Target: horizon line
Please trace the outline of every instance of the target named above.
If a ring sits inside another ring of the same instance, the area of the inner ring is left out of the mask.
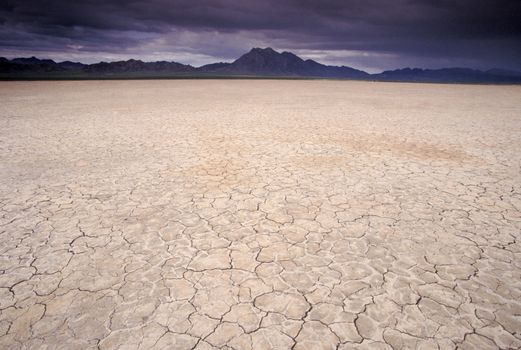
[[[195,65],[183,63],[179,61],[169,60],[160,60],[150,61],[132,57],[127,59],[106,60],[102,60],[92,63],[86,63],[69,59],[59,61],[52,58],[43,58],[39,57],[34,54],[30,56],[11,56],[13,55],[0,56],[0,57],[9,60],[34,58],[40,60],[50,60],[58,64],[67,62],[78,63],[84,65],[91,65],[103,63],[128,62],[129,61],[139,61],[145,63],[154,63],[161,62],[176,63],[192,67],[196,69],[209,65],[222,63],[223,64],[231,64],[244,55],[255,49],[266,50],[271,50],[279,54],[288,53],[296,56],[304,61],[313,61],[325,66],[334,67],[346,67],[358,70],[365,73],[372,75],[380,74],[385,72],[409,69],[413,70],[417,69],[422,70],[464,69],[483,72],[485,73],[494,70],[500,70],[508,72],[521,74],[521,71],[500,67],[496,67],[485,69],[473,68],[466,66],[447,66],[440,68],[434,68],[410,66],[382,70],[377,73],[370,73],[364,70],[353,66],[341,65],[331,65],[322,63],[313,59],[305,59],[294,53],[286,50],[282,51],[278,51],[269,46],[264,48],[258,47],[252,47],[249,51],[230,61],[223,61],[213,62],[197,66]]]

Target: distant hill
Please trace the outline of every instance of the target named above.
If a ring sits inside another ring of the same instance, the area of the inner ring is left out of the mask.
[[[34,66],[39,65],[52,65],[56,64],[56,62],[52,60],[48,59],[39,59],[33,56],[34,57],[26,58],[16,58],[10,61],[17,64],[32,65]]]
[[[168,73],[191,72],[195,71],[194,67],[175,62],[162,61],[152,62],[145,62],[138,60],[131,59],[126,61],[108,62],[103,62],[84,66],[82,70],[88,73],[122,73],[145,72],[163,72]]]
[[[62,71],[66,69],[59,64],[52,60],[46,59],[41,60],[35,57],[28,58],[17,58],[10,60],[4,58],[0,58],[0,74],[4,74],[7,73],[11,74],[32,73],[40,73]]]
[[[422,69],[418,68],[408,68],[386,71],[376,74],[371,74],[346,66],[336,66],[324,65],[313,60],[305,60],[290,52],[278,52],[270,48],[254,48],[231,63],[213,63],[198,67],[167,61],[148,62],[132,59],[124,61],[85,64],[70,61],[58,62],[48,59],[39,59],[35,57],[10,59],[0,58],[0,79],[65,79],[78,78],[82,79],[113,78],[133,78],[218,77],[222,78],[231,77],[281,77],[353,79],[358,80],[414,82],[451,83],[521,83],[521,72],[498,69],[483,71],[465,68]]]
[[[199,68],[199,71],[204,72],[266,76],[297,77],[319,77],[359,79],[369,77],[368,73],[348,67],[340,67],[323,65],[312,60],[304,60],[292,53],[288,52],[279,53],[271,48],[253,48],[250,52],[246,53],[230,64],[223,64],[209,65]]]
[[[381,73],[372,75],[374,80],[383,81],[425,82],[444,83],[449,82],[472,83],[521,83],[521,73],[497,69],[493,70],[483,71],[465,68],[451,68],[433,69],[406,68],[402,69],[386,71]]]

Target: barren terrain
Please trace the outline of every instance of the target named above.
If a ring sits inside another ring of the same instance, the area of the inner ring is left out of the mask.
[[[233,80],[158,80],[154,81],[0,82],[0,349],[402,349],[515,349],[521,346],[521,86],[430,85],[332,81]]]

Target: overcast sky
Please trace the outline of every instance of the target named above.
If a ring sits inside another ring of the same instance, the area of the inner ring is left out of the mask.
[[[0,56],[12,57],[29,56],[59,60],[74,60],[86,63],[133,58],[145,60],[172,60],[196,66],[212,62],[233,60],[253,47],[270,47],[294,52],[304,58],[311,58],[325,64],[346,65],[372,72],[409,66],[431,68],[460,66],[485,69],[494,67],[521,70],[521,0],[316,0],[100,0],[1,0],[0,5]]]

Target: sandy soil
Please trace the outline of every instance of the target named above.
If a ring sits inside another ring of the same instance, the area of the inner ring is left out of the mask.
[[[520,349],[521,343],[521,87],[405,84],[328,81],[172,81],[2,82],[0,88],[0,349],[65,349],[211,349],[388,349],[411,348],[434,349]]]

